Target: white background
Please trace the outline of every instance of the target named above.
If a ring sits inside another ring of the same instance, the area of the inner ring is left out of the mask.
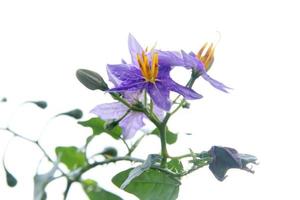
[[[129,54],[127,50],[127,36],[130,31],[144,47],[158,43],[157,48],[175,50],[197,51],[205,41],[217,41],[218,31],[222,34],[216,52],[214,65],[208,74],[234,88],[229,94],[219,92],[202,80],[197,81],[195,89],[205,97],[201,100],[192,102],[191,109],[180,112],[171,122],[170,126],[172,130],[180,133],[178,144],[169,148],[172,155],[188,152],[188,147],[197,151],[208,150],[213,144],[233,147],[244,153],[251,153],[259,158],[260,165],[255,166],[256,171],[254,175],[238,170],[229,170],[229,177],[223,182],[218,182],[206,167],[183,179],[179,200],[216,199],[299,199],[299,141],[296,137],[299,133],[299,53],[300,37],[299,20],[300,16],[297,1],[188,1],[114,1],[61,1],[31,1],[0,0],[0,95],[8,98],[8,104],[0,104],[0,125],[5,126],[11,115],[15,112],[10,122],[11,127],[29,137],[36,138],[47,119],[58,113],[79,107],[86,113],[84,119],[91,117],[88,113],[96,104],[112,101],[108,95],[86,89],[75,79],[75,71],[79,68],[86,68],[99,72],[107,80],[105,69],[106,63],[119,63],[121,58],[129,60]],[[16,139],[11,142],[7,152],[7,166],[20,182],[15,188],[7,188],[5,181],[4,170],[0,172],[0,200],[32,199],[33,190],[32,179],[38,162],[42,155],[37,148],[23,141]],[[89,131],[78,126],[75,121],[65,117],[53,120],[44,130],[42,143],[54,158],[53,148],[58,145],[82,145]],[[99,181],[99,184],[108,189],[117,190],[114,186],[105,184],[110,180],[110,171],[126,169],[130,164],[126,163],[120,169],[113,165],[91,172],[90,176]],[[145,156],[147,152],[158,153],[159,143],[156,137],[150,137],[137,152],[136,156]],[[64,181],[58,181],[48,187],[49,199],[61,199]],[[16,106],[24,100],[48,100],[49,106],[44,112],[32,105],[24,105],[16,110]],[[98,150],[107,145],[122,145],[103,135],[93,143],[91,149]],[[78,184],[71,188],[69,200],[87,199]],[[188,76],[185,70],[175,70],[172,75],[179,82],[184,83]],[[0,151],[1,155],[10,138],[9,134],[2,131],[0,137]],[[119,191],[120,195],[129,200],[135,198]],[[185,135],[192,132],[192,136]]]

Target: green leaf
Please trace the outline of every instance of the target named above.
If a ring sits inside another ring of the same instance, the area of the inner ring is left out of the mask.
[[[135,178],[127,185],[125,189],[126,191],[135,195],[142,200],[173,200],[177,199],[179,191],[180,181],[173,177],[171,177],[167,174],[158,170],[153,169],[149,169],[143,173],[139,176]],[[127,178],[132,168],[121,172],[114,176],[112,180],[114,184],[120,187],[124,182]]]
[[[98,185],[94,180],[88,179],[86,180],[84,180],[80,183],[82,183],[82,186],[85,192],[89,198],[91,200],[123,200],[118,196],[114,195],[114,194],[109,192],[98,186]]]
[[[84,153],[76,147],[72,146],[70,147],[57,147],[55,150],[57,156],[60,162],[64,163],[66,165],[68,169],[72,171],[73,170],[84,167],[88,164]]]
[[[170,160],[167,164],[168,169],[169,169],[174,172],[177,173],[182,173],[184,170],[183,166],[180,160],[176,159],[174,159]]]
[[[169,144],[174,144],[177,140],[177,134],[174,133],[168,130],[168,129],[167,127],[166,136],[166,142]],[[153,134],[159,136],[160,134],[158,129],[157,128],[153,130],[151,134]]]
[[[56,172],[57,168],[57,163],[48,173],[42,174],[36,174],[34,177],[34,200],[45,200],[47,199],[47,195],[46,194],[45,189],[49,182],[50,183],[53,179],[54,173]]]
[[[119,139],[121,135],[122,131],[122,130],[119,126],[115,126],[112,130],[107,130],[106,127],[106,122],[97,117],[93,118],[92,118],[86,121],[82,121],[78,122],[81,126],[92,128],[93,132],[93,135],[98,135],[104,132],[109,134],[111,136],[116,139]]]
[[[4,169],[6,174],[6,178],[7,184],[8,186],[13,187],[17,185],[17,179],[9,172],[5,166],[4,164]]]
[[[150,167],[154,165],[154,164],[160,160],[161,160],[161,156],[156,154],[150,154],[144,162],[144,163],[138,166],[131,170],[128,176],[125,181],[124,181],[120,187],[122,189],[123,189],[135,178],[139,176],[144,172],[150,169]]]
[[[100,90],[105,91],[108,89],[109,89],[107,85],[101,76],[97,73],[93,71],[85,69],[80,69],[76,71],[76,76],[79,81],[86,87],[91,90],[95,90],[99,89]]]
[[[61,113],[55,116],[59,116],[64,115],[77,119],[80,119],[83,115],[82,111],[79,109],[75,109],[70,111],[62,113]]]

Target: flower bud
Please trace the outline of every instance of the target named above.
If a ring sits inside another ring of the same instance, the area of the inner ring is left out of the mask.
[[[102,152],[101,154],[108,157],[116,157],[118,154],[117,150],[115,149],[117,148],[111,147],[106,147]]]
[[[84,69],[79,69],[78,71],[77,69],[76,75],[77,79],[86,87],[91,90],[96,90],[98,89],[102,91],[105,91],[109,89],[107,85],[101,76],[97,73],[90,70]]]

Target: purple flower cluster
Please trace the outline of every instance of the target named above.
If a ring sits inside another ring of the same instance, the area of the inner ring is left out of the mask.
[[[134,37],[129,33],[128,41],[128,45],[131,56],[131,63],[127,64],[124,60],[121,64],[109,64],[107,67],[108,76],[115,87],[107,91],[110,92],[117,92],[122,94],[129,103],[134,103],[141,100],[143,97],[142,92],[146,92],[154,102],[154,112],[159,118],[163,118],[163,112],[168,112],[171,108],[172,104],[170,98],[170,91],[175,92],[181,95],[187,100],[200,99],[202,96],[189,87],[183,86],[177,83],[171,78],[170,73],[173,68],[179,66],[187,69],[191,69],[207,81],[216,88],[222,91],[227,92],[228,87],[207,75],[207,71],[213,63],[214,57],[214,48],[211,44],[207,49],[205,44],[196,55],[192,52],[188,54],[183,51],[179,52],[167,51],[152,49],[149,52],[148,49],[143,49]],[[137,131],[144,126],[143,118],[146,116],[142,113],[132,111],[127,115],[128,108],[121,103],[111,103],[96,106],[91,112],[97,115],[104,120],[111,120],[118,119],[125,116],[120,122],[119,124],[123,130],[123,135],[126,140],[134,136]]]

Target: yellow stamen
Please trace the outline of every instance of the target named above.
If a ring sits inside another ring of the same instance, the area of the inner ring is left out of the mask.
[[[208,50],[205,56],[206,58],[205,63],[204,63],[207,71],[208,65],[211,61],[213,58],[213,53],[214,55],[215,46],[214,48],[212,43]]]
[[[153,84],[156,80],[158,73],[158,53],[153,53],[152,56],[152,62],[151,66],[150,66],[148,58],[144,50],[142,53],[142,55],[137,54],[137,59],[139,66],[141,70],[141,72],[144,78],[147,82],[152,82]]]
[[[199,60],[204,64],[206,71],[209,70],[210,67],[214,59],[214,56],[215,46],[213,46],[213,43],[210,44],[208,48],[207,47],[208,44],[206,42],[199,51],[196,56],[198,59]],[[203,53],[206,48],[207,50],[206,49],[205,54]]]
[[[143,62],[140,56],[141,55],[137,55],[137,60],[139,64],[141,71],[142,75],[145,77],[147,77],[147,72],[146,67],[144,61]]]
[[[158,54],[156,53],[154,53],[152,57],[152,64],[151,71],[152,79],[153,79],[155,80],[158,74]]]
[[[200,59],[201,59],[201,56],[206,47],[208,43],[206,42],[202,47],[197,54],[197,58]]]

